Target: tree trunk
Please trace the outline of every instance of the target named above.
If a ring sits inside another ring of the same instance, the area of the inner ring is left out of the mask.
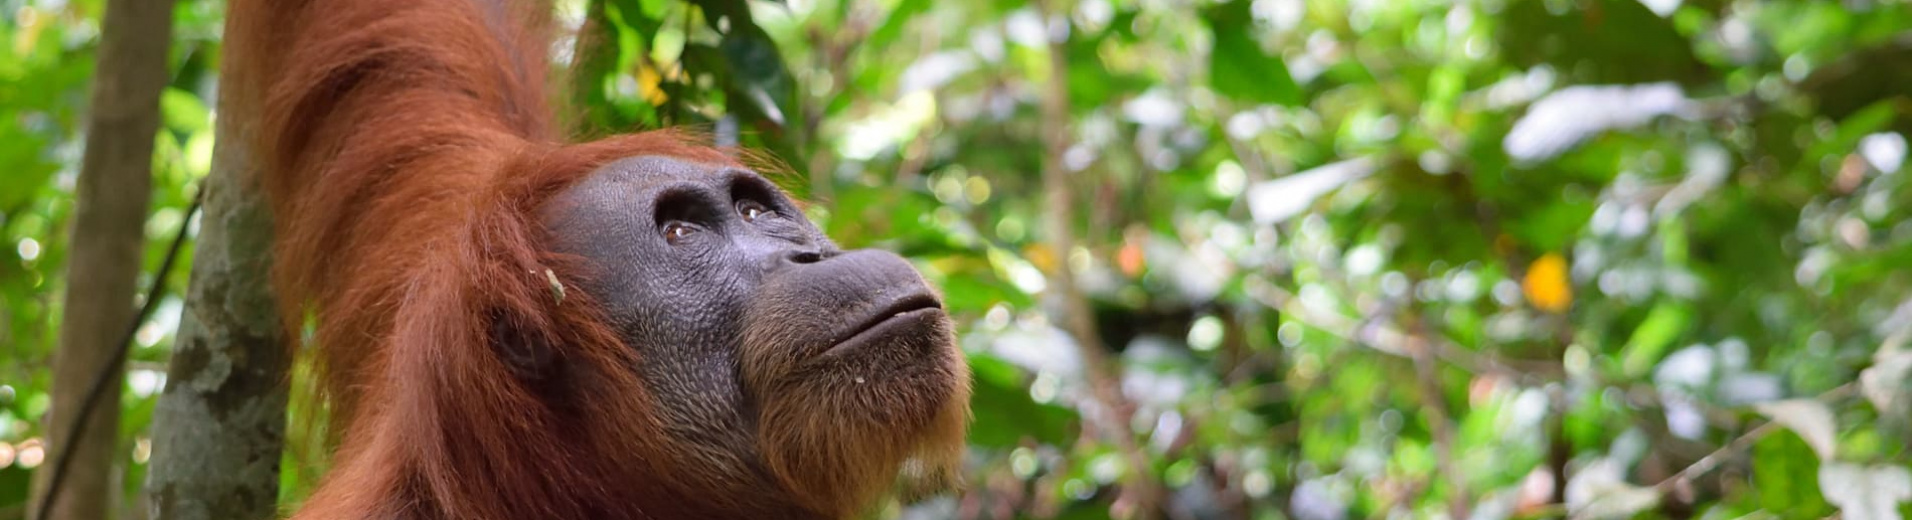
[[[143,228],[149,204],[154,143],[159,121],[159,96],[167,81],[173,0],[109,0],[105,11],[91,98],[86,145],[79,177],[60,338],[53,362],[52,406],[46,420],[47,463],[34,480],[36,518],[87,520],[107,519],[119,487],[112,475],[118,449],[118,417],[125,335],[136,315],[136,286],[144,241]],[[86,397],[101,377],[107,378],[97,398],[87,410]],[[61,480],[58,489],[51,489],[55,478]]]
[[[153,455],[146,485],[149,518],[156,520],[189,519],[243,520],[275,517],[287,401],[288,348],[269,285],[271,221],[248,137],[256,123],[260,92],[234,67],[247,62],[246,53],[258,52],[259,42],[238,41],[229,37],[224,45],[213,170],[206,181],[203,211],[188,295],[170,365],[168,382],[156,408],[153,430]]]

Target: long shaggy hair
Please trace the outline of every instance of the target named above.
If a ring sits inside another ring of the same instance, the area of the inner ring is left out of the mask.
[[[252,142],[275,215],[274,276],[288,330],[298,330],[312,313],[319,396],[330,411],[327,431],[343,433],[330,470],[295,518],[674,518],[705,510],[770,513],[744,496],[711,496],[685,484],[722,478],[699,474],[694,454],[669,450],[651,413],[651,399],[633,371],[634,354],[607,328],[589,298],[574,291],[560,298],[553,280],[587,277],[578,260],[547,253],[534,211],[544,201],[581,176],[616,158],[664,154],[712,164],[737,161],[678,132],[656,131],[567,146],[550,114],[546,63],[548,9],[461,0],[234,0],[227,40],[237,87],[227,95],[251,96],[261,118]],[[600,396],[588,410],[550,406],[567,400],[521,383],[488,347],[503,329],[510,340],[555,345],[573,368],[564,391]]]

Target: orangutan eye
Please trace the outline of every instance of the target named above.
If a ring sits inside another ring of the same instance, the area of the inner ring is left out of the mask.
[[[739,214],[746,222],[754,222],[760,218],[769,217],[775,217],[776,213],[758,202],[750,200],[744,200],[738,202],[736,206]]]
[[[676,245],[681,241],[701,231],[698,227],[688,223],[680,221],[672,221],[666,223],[663,227],[663,234],[669,244]]]

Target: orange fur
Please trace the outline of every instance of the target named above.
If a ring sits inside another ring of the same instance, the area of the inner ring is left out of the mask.
[[[730,156],[670,130],[627,135],[581,144],[564,144],[547,105],[545,7],[450,0],[234,0],[227,41],[234,48],[235,95],[252,95],[262,114],[254,141],[276,218],[274,281],[291,331],[313,313],[320,397],[330,409],[330,432],[342,432],[331,469],[295,519],[422,518],[436,519],[631,518],[844,518],[872,505],[908,459],[934,480],[949,472],[960,455],[968,392],[874,397],[897,403],[898,416],[833,424],[811,404],[778,397],[765,403],[766,422],[790,426],[759,433],[769,474],[742,471],[732,456],[674,447],[655,417],[652,397],[631,368],[641,361],[604,322],[589,295],[573,289],[559,302],[544,272],[573,281],[589,275],[582,261],[549,253],[535,213],[540,204],[608,161],[639,155],[668,155],[706,163],[738,164]],[[565,402],[556,403],[516,380],[489,345],[488,328],[497,321],[551,346],[566,361]],[[960,358],[934,374],[967,383]]]

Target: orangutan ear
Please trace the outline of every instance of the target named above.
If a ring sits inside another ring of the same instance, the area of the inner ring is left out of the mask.
[[[523,382],[533,385],[551,380],[558,370],[560,361],[553,344],[543,334],[530,334],[511,313],[503,311],[491,312],[488,339],[491,347],[513,375]]]

